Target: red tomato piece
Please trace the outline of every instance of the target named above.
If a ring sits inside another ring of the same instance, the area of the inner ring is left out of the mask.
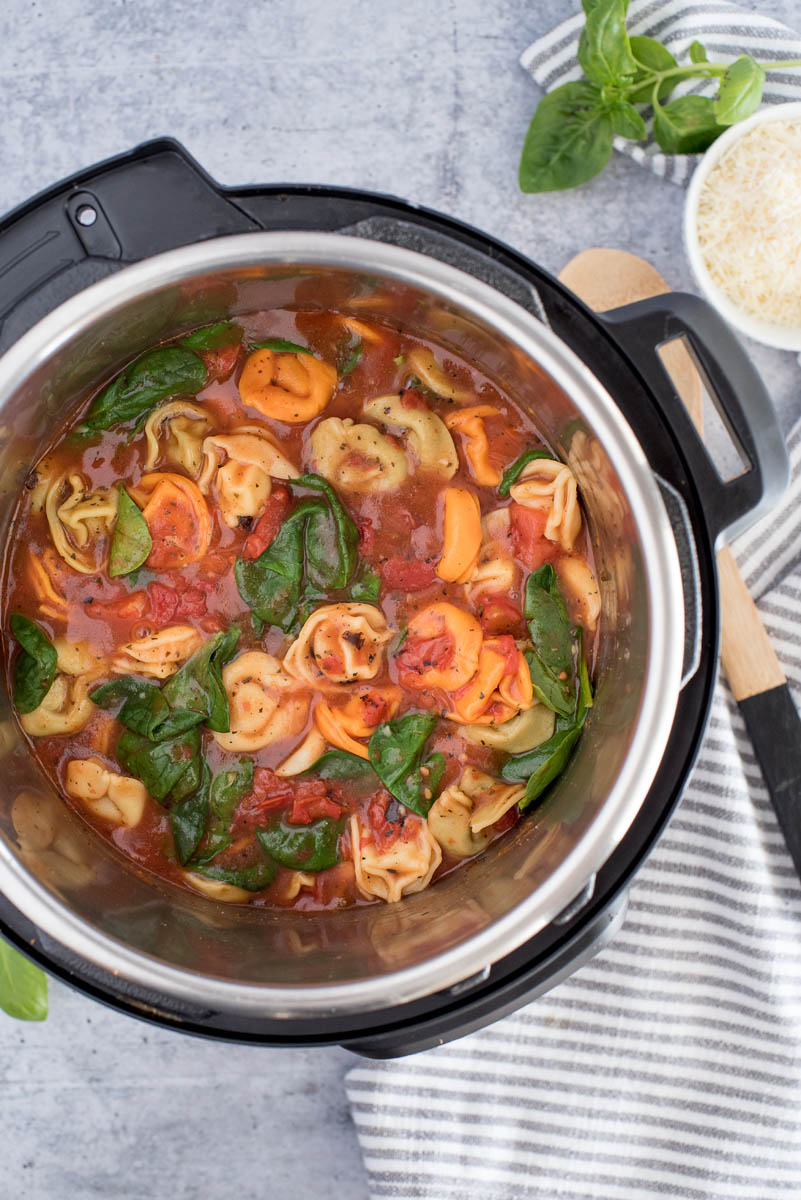
[[[292,824],[306,825],[323,818],[330,818],[336,820],[342,815],[342,806],[331,798],[324,796],[304,800],[300,798],[295,798],[287,820]]]
[[[290,493],[286,487],[279,484],[274,487],[264,512],[245,542],[241,556],[246,560],[257,559],[272,542],[289,511],[291,504]]]
[[[356,516],[355,521],[359,531],[359,548],[362,555],[369,556],[373,549],[375,538],[375,531],[370,517]]]
[[[521,635],[523,631],[523,618],[520,609],[510,600],[504,596],[489,596],[483,603],[479,617],[479,621],[485,634],[490,637],[508,633],[515,635]]]
[[[410,410],[415,409],[429,411],[428,405],[424,396],[417,388],[408,388],[403,391],[401,398],[401,403],[403,407]]]
[[[510,509],[512,539],[516,554],[530,570],[534,570],[546,563],[552,562],[558,553],[558,546],[543,535],[547,519],[547,513],[512,503]]]
[[[239,355],[240,347],[238,343],[215,351],[203,351],[201,355],[207,370],[207,383],[214,381],[222,381],[229,377],[233,371]]]
[[[443,634],[436,637],[428,638],[408,639],[397,656],[396,661],[401,670],[413,674],[424,674],[432,669],[443,669],[451,663],[454,655],[454,643],[450,634]]]
[[[434,565],[421,560],[408,561],[401,556],[389,558],[380,565],[380,574],[385,585],[388,589],[406,592],[418,592],[424,590],[433,584],[436,578]]]
[[[156,625],[162,627],[169,625],[175,616],[178,603],[178,595],[174,589],[158,581],[154,581],[148,585],[147,590],[150,611],[149,615]]]

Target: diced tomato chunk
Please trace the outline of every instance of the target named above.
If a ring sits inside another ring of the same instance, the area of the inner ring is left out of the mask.
[[[150,618],[157,627],[164,627],[176,619],[197,618],[206,616],[207,594],[208,586],[201,583],[190,583],[179,575],[172,573],[169,585],[158,580],[150,583],[147,588]]]
[[[403,824],[402,820],[398,819],[393,820],[388,811],[391,805],[397,811],[397,804],[389,792],[383,788],[370,799],[367,808],[367,819],[373,840],[379,849],[386,849],[393,843],[402,832]]]
[[[483,601],[479,617],[479,621],[485,634],[491,636],[508,633],[515,635],[521,635],[523,631],[523,618],[520,609],[510,600],[504,596],[489,596]]]
[[[432,669],[443,669],[452,662],[454,655],[454,644],[452,636],[446,633],[432,638],[412,638],[408,639],[397,656],[396,661],[401,670],[414,674],[423,674]]]
[[[178,602],[178,594],[174,589],[158,581],[154,581],[148,585],[147,592],[150,610],[149,616],[157,626],[166,626],[175,618]]]
[[[380,565],[380,571],[384,584],[388,589],[409,592],[416,592],[424,590],[433,584],[436,578],[434,564],[419,560],[408,561],[401,557],[393,557],[388,559]]]
[[[401,398],[401,403],[403,407],[409,410],[415,409],[428,411],[428,405],[424,396],[417,388],[408,388],[403,391]]]
[[[290,823],[306,825],[323,818],[330,818],[336,820],[342,815],[342,806],[327,796],[322,796],[305,799],[298,797],[294,799],[288,818]]]
[[[240,345],[236,343],[230,346],[213,351],[203,351],[201,355],[207,370],[207,382],[226,380],[233,371],[239,355]]]
[[[285,486],[279,484],[274,487],[264,512],[245,542],[241,556],[246,560],[257,559],[272,542],[288,513],[291,505],[291,497],[289,491]]]
[[[355,521],[359,531],[359,547],[361,554],[369,556],[373,549],[375,538],[375,531],[371,519],[363,516],[356,516]]]
[[[537,509],[531,509],[513,502],[510,507],[510,515],[512,539],[516,554],[530,570],[535,570],[544,564],[552,561],[558,553],[558,546],[543,535],[548,518],[546,513]]]

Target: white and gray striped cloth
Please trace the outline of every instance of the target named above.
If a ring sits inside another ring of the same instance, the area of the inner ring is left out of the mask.
[[[784,845],[736,704],[723,680],[717,686],[708,734],[685,795],[664,836],[631,887],[628,918],[614,941],[578,973],[525,1009],[459,1042],[394,1062],[357,1065],[345,1081],[374,1200],[640,1200],[645,1196],[738,1200],[801,1196],[801,887]],[[790,437],[794,481],[779,511],[748,532],[733,548],[792,687],[797,706],[801,700],[801,424]]]
[[[696,39],[706,46],[710,60],[728,61],[747,53],[765,62],[801,57],[801,36],[774,19],[721,0],[631,0],[626,22],[630,35],[647,36],[660,40],[681,64],[687,63],[690,44]],[[546,91],[583,76],[576,55],[578,39],[586,17],[580,11],[528,47],[521,57],[520,63]],[[633,142],[615,136],[614,147],[670,181],[682,184],[688,181],[698,160],[697,156],[664,155],[650,137],[644,142]],[[801,71],[769,71],[763,97],[767,103],[801,100]],[[697,80],[677,86],[673,98],[692,92],[704,95],[715,95],[715,83]]]

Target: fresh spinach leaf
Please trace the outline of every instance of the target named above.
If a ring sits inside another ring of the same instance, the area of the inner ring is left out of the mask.
[[[253,789],[254,768],[253,759],[241,759],[232,766],[222,770],[215,775],[212,782],[210,792],[209,818],[206,839],[202,854],[195,861],[208,862],[231,843],[230,829],[237,807],[245,795]]]
[[[277,871],[277,865],[270,861],[265,861],[249,867],[236,869],[218,865],[192,863],[192,869],[203,876],[238,887],[248,891],[257,892],[266,889],[272,882]]]
[[[359,756],[343,750],[331,750],[323,754],[304,774],[314,778],[355,781],[362,780],[379,783],[372,765],[369,761]]]
[[[304,534],[309,513],[325,507],[321,501],[310,499],[301,502],[284,521],[270,545],[254,560],[237,559],[234,568],[235,578],[241,597],[258,618],[267,624],[289,631],[295,619],[301,596],[304,562]]]
[[[196,726],[189,730],[157,742],[132,731],[125,730],[119,738],[117,746],[117,758],[124,769],[141,780],[151,795],[158,801],[163,801],[170,795],[174,802],[180,801],[197,789],[201,781],[200,755],[200,734]]]
[[[196,395],[205,385],[207,373],[202,359],[191,350],[178,346],[156,348],[146,352],[129,365],[92,403],[80,430],[91,433],[107,429],[119,423],[138,420],[158,404],[175,396]]]
[[[757,109],[761,101],[766,76],[763,68],[751,56],[741,56],[727,68],[720,84],[718,96],[714,102],[714,114],[718,125],[728,126],[746,119]]]
[[[205,833],[209,811],[210,770],[204,762],[202,771],[201,784],[197,791],[172,806],[170,810],[170,820],[177,857],[182,865],[186,865],[193,856]]]
[[[146,522],[140,509],[130,497],[124,486],[120,485],[118,514],[112,538],[108,572],[110,577],[126,575],[140,567],[145,562],[152,548],[152,539]]]
[[[677,67],[676,59],[661,43],[649,37],[633,35],[630,39],[630,49],[639,66],[634,79],[635,85],[642,80],[647,80],[639,87],[635,86],[627,92],[626,97],[630,103],[652,103],[654,73],[660,73]],[[679,80],[675,77],[668,77],[660,82],[657,92],[658,100],[664,100],[670,95]]]
[[[551,564],[545,564],[530,574],[526,583],[524,602],[524,613],[536,652],[549,669],[557,676],[563,673],[572,675],[574,668],[574,638],[564,601],[561,595],[555,570]]]
[[[363,355],[363,343],[360,342],[347,356],[344,360],[339,372],[340,377],[344,377],[353,371],[360,361]]]
[[[193,351],[216,351],[242,341],[243,329],[237,322],[229,321],[216,323],[196,330],[181,339],[179,345]]]
[[[13,673],[13,695],[15,705],[19,713],[26,714],[35,710],[46,696],[55,678],[57,670],[57,651],[38,625],[25,616],[14,613],[10,619],[11,632],[22,648],[16,660]]]
[[[30,1021],[42,1021],[48,1016],[48,980],[44,972],[3,939],[0,939],[0,1008],[10,1016],[16,1019]]]
[[[553,456],[549,451],[542,449],[528,449],[504,471],[501,482],[498,488],[499,494],[503,497],[509,496],[511,487],[517,482],[525,467],[532,461],[539,459],[549,459]]]
[[[381,586],[380,576],[367,565],[363,563],[355,578],[351,580],[348,589],[348,595],[351,600],[377,604],[380,598]]]
[[[564,685],[570,682],[557,679],[534,650],[525,650],[524,655],[528,664],[531,681],[535,697],[553,711],[564,716],[568,715],[573,712],[574,703],[569,687]]]
[[[724,126],[717,123],[715,115],[715,102],[710,98],[697,95],[687,95],[655,108],[653,130],[654,136],[660,147],[667,153],[702,153],[724,130]]]
[[[171,711],[159,688],[150,682],[135,676],[122,676],[102,685],[90,693],[90,698],[99,708],[110,709],[122,701],[122,706],[117,714],[118,720],[129,729],[151,740],[158,740],[160,734],[171,736],[181,732],[181,728],[167,727],[171,717]],[[189,728],[199,722],[192,713],[184,728]]]
[[[539,103],[525,138],[519,169],[519,183],[522,192],[535,193],[568,189],[585,183],[603,170],[611,156],[613,145],[613,128],[612,119],[598,85],[581,81],[566,83],[546,94]]]
[[[296,353],[313,354],[310,349],[288,340],[279,338],[275,338],[255,343],[251,346],[251,350],[268,349],[278,353]]]
[[[342,829],[342,822],[324,818],[305,826],[291,825],[281,816],[274,818],[266,829],[257,831],[257,837],[265,853],[281,866],[300,871],[317,872],[334,866],[340,861],[338,842]]]
[[[589,12],[579,40],[578,51],[578,60],[586,76],[591,82],[602,86],[619,84],[636,73],[638,64],[632,54],[626,29],[625,20],[627,4],[622,0],[596,0]]]
[[[342,504],[330,483],[317,474],[305,474],[294,480],[293,484],[323,492],[327,501],[333,523],[333,532],[330,528],[330,520],[325,527],[317,514],[309,523],[306,540],[306,566],[308,579],[312,586],[325,590],[345,587],[356,568],[358,561],[359,531],[356,525]]]
[[[227,695],[222,680],[222,667],[232,656],[236,648],[240,634],[237,628],[233,627],[215,635],[202,645],[168,681],[162,689],[162,695],[172,710],[193,713],[214,732],[227,732],[230,727],[230,721]]]
[[[425,764],[431,773],[440,772],[438,760],[433,758],[424,764],[422,760],[425,744],[436,724],[436,715],[432,713],[412,712],[378,726],[370,739],[368,750],[372,766],[387,790],[410,810],[425,818],[434,799],[433,790],[428,784],[423,785],[420,769]],[[431,791],[431,797],[424,796],[425,790]]]

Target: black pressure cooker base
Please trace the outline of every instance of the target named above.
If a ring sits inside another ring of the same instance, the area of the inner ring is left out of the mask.
[[[524,945],[471,980],[413,1002],[356,1016],[284,1020],[247,1019],[174,1002],[99,970],[37,930],[0,896],[0,932],[49,972],[101,1002],[155,1024],[206,1037],[268,1045],[342,1045],[365,1056],[392,1057],[428,1048],[468,1033],[509,1013],[561,981],[608,940],[622,923],[628,886],[660,835],[679,800],[703,736],[717,670],[718,606],[713,541],[724,524],[754,507],[763,493],[758,469],[724,486],[693,438],[686,438],[687,418],[665,372],[649,367],[656,345],[689,330],[660,308],[647,330],[593,314],[549,274],[512,249],[463,223],[394,198],[346,189],[297,185],[222,189],[175,142],[163,138],[79,174],[35,198],[0,221],[0,349],[4,349],[61,302],[98,279],[130,263],[180,245],[248,231],[297,229],[352,232],[385,238],[444,259],[494,285],[533,311],[586,363],[615,400],[637,436],[653,469],[683,501],[697,555],[700,651],[697,668],[681,691],[673,728],[659,771],[634,823],[583,897]],[[726,406],[733,434],[754,464],[748,425],[737,405]],[[702,364],[721,387],[719,363],[713,358]]]

